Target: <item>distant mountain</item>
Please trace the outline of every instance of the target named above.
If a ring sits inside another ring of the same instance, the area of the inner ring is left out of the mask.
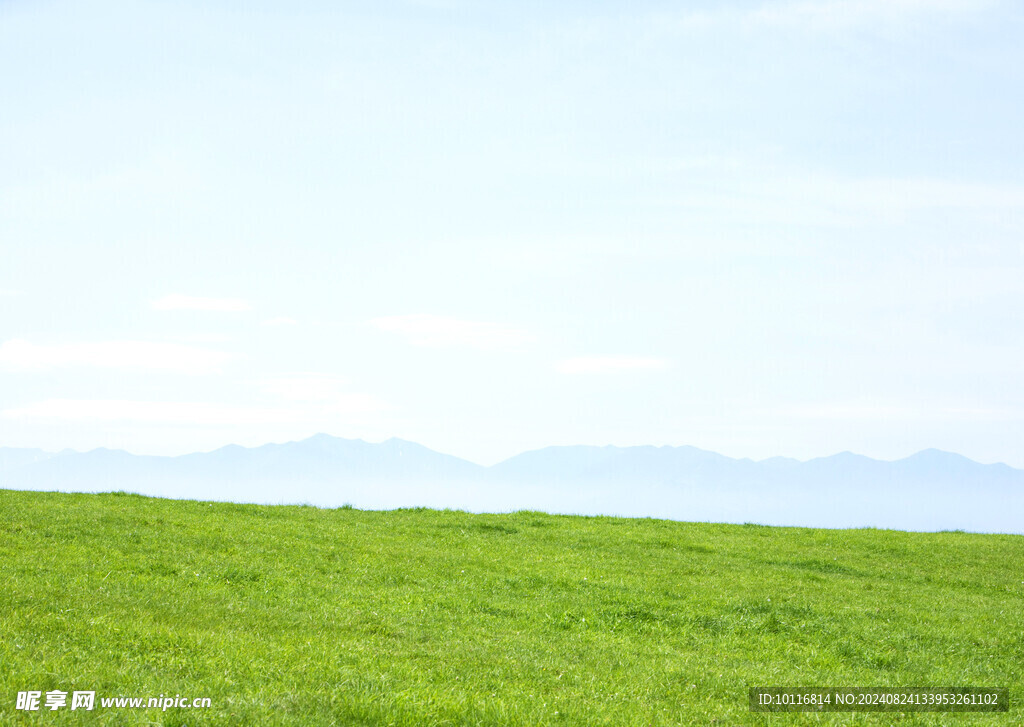
[[[157,496],[271,503],[310,503],[333,507],[386,488],[400,490],[481,479],[484,467],[415,444],[394,438],[378,445],[321,434],[302,441],[246,448],[233,444],[210,452],[170,457],[134,455],[120,450],[98,449],[87,452],[41,458],[27,466],[0,470],[0,487],[19,489],[62,490],[89,492],[124,490]],[[12,455],[12,459],[28,459],[28,454]]]
[[[56,455],[37,449],[28,449],[6,448],[0,447],[0,473],[7,470],[34,463],[47,459]]]
[[[889,463],[846,452],[806,461],[777,457],[760,461],[733,458],[692,447],[600,447],[586,446],[552,447],[523,453],[488,468],[396,438],[377,444],[320,434],[302,441],[248,448],[231,445],[209,452],[172,457],[140,456],[117,450],[99,449],[83,453],[0,448],[0,488],[91,492],[123,490],[164,497],[268,503],[306,503],[329,507],[346,504],[375,509],[412,506],[450,507],[478,511],[529,509],[586,514],[605,514],[674,519],[826,527],[870,526],[914,530],[960,529],[977,531],[1024,533],[1024,472],[1001,464],[983,465],[961,456],[932,449]]]

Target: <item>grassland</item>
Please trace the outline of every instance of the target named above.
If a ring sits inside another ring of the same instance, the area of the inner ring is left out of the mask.
[[[0,491],[0,720],[3,724],[90,725],[541,725],[1024,724],[1024,537],[954,533],[923,534],[873,530],[837,531],[556,516],[526,512],[498,516],[423,510],[379,512],[168,501],[128,495],[80,495]],[[1011,712],[1000,714],[756,714],[748,711],[746,689],[756,685],[938,686],[969,685],[1010,687]],[[95,690],[98,697],[175,695],[212,698],[209,710],[122,709],[15,711],[17,691]]]

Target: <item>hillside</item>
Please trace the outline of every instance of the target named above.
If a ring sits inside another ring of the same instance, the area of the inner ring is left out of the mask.
[[[949,724],[949,714],[765,715],[747,711],[746,689],[758,685],[922,686],[972,685],[1010,688],[1011,713],[956,715],[956,725],[1020,724],[1024,719],[1018,698],[1024,687],[1024,540],[1021,536],[795,529],[544,515],[533,511],[493,516],[421,509],[377,512],[149,499],[133,495],[94,495],[0,491],[0,664],[0,721],[5,724],[318,725],[400,725]],[[211,698],[207,710],[99,707],[93,711],[15,712],[19,690],[93,690],[100,697],[176,695]]]

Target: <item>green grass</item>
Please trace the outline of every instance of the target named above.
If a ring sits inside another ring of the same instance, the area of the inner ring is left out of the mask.
[[[927,534],[869,530],[838,531],[545,515],[534,511],[495,516],[418,509],[381,512],[170,501],[127,495],[82,495],[0,491],[0,723],[62,725],[471,725],[690,725],[1024,724],[1024,537],[951,533]],[[1000,714],[756,714],[748,711],[746,689],[764,685],[821,686],[985,686],[1011,689],[1011,712]],[[16,693],[27,690],[96,690],[97,696],[178,694],[212,699],[210,710],[101,709],[16,712]]]

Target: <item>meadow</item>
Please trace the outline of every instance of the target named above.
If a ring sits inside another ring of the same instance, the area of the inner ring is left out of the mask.
[[[962,725],[1024,724],[1024,536],[858,530],[824,530],[551,515],[535,512],[490,515],[428,510],[367,511],[163,500],[123,494],[94,495],[0,491],[0,720],[3,724],[90,725]],[[977,686],[1010,688],[1010,712],[998,714],[901,713],[763,714],[748,711],[747,687],[766,686]],[[95,709],[17,710],[16,694],[29,690],[96,691]],[[210,698],[209,709],[100,707],[101,696]]]

